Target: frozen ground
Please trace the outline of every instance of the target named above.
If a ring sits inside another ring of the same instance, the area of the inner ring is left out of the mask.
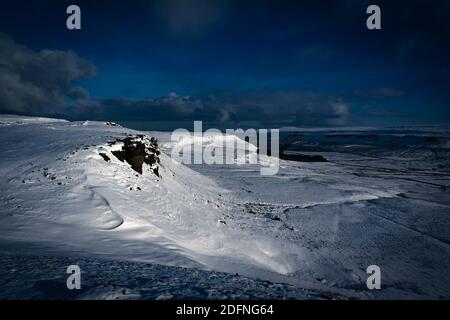
[[[330,161],[322,163],[280,161],[280,172],[273,177],[261,176],[259,165],[183,165],[174,163],[169,157],[172,146],[168,133],[150,132],[146,134],[158,138],[161,151],[160,178],[145,166],[142,176],[112,155],[110,142],[138,132],[98,122],[70,122],[47,119],[0,116],[0,141],[2,148],[0,167],[1,206],[0,210],[1,298],[276,298],[450,298],[450,278],[447,273],[450,265],[449,169],[450,129],[446,127],[324,129],[291,131],[282,135],[289,144],[286,152],[321,154]],[[65,290],[65,267],[77,260],[82,269],[85,288],[76,295]],[[372,291],[366,289],[366,267],[373,264],[379,265],[382,273],[382,290]],[[111,161],[106,162],[99,153],[107,154]]]
[[[299,288],[293,286],[249,278],[240,275],[201,270],[126,261],[118,261],[76,256],[42,255],[37,256],[30,253],[26,254],[21,251],[12,252],[11,248],[15,248],[14,244],[10,244],[9,249],[1,251],[0,262],[2,266],[0,284],[0,299],[116,299],[120,300],[141,299],[165,300],[170,299],[336,299],[341,297],[324,292]],[[82,273],[82,283],[81,290],[66,290],[67,273],[65,274],[68,264],[75,264],[81,267]]]

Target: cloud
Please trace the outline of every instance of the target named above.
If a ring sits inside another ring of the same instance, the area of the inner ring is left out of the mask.
[[[36,52],[15,43],[8,35],[0,34],[0,112],[4,113],[35,114],[43,114],[59,113],[75,104],[84,103],[89,99],[88,91],[73,85],[73,81],[86,79],[95,75],[97,71],[95,65],[88,61],[80,58],[74,53],[70,51],[43,50]]]
[[[153,5],[155,14],[163,20],[169,31],[176,35],[195,37],[203,35],[206,31],[223,18],[227,8],[227,2],[224,0],[157,0]]]
[[[402,97],[406,95],[405,91],[393,88],[384,87],[382,88],[378,88],[374,90],[368,91],[362,92],[364,91],[356,91],[354,95],[367,98],[379,99],[380,100],[390,98]]]
[[[384,118],[389,118],[398,117],[398,118],[402,117],[406,117],[411,115],[411,113],[402,112],[396,111],[384,110],[380,110],[377,108],[368,108],[362,113],[366,116]]]
[[[238,92],[219,91],[206,93],[194,96],[184,96],[172,93],[167,96],[149,99],[130,99],[124,98],[103,100],[102,109],[114,120],[140,121],[144,119],[151,121],[189,121],[200,120],[225,124],[254,123],[271,126],[291,124],[296,125],[345,125],[350,121],[348,105],[339,98],[321,94],[296,91],[283,91],[258,90]]]
[[[261,123],[290,123],[300,125],[327,125],[344,124],[348,119],[348,106],[338,98],[323,94],[293,90],[249,90],[251,91],[216,93],[208,96],[205,102],[212,109],[216,109],[218,114],[222,117],[226,114],[226,119],[234,121],[250,121],[255,120]]]
[[[127,96],[107,98],[95,98],[85,88],[74,85],[76,81],[93,77],[97,72],[95,65],[69,51],[42,50],[37,52],[20,45],[7,36],[0,34],[0,113],[9,113],[45,116],[52,115],[75,119],[109,120],[120,121],[189,121],[200,120],[224,124],[255,123],[268,126],[287,125],[343,125],[349,122],[349,107],[341,98],[325,94],[292,90],[272,90],[268,89],[252,90],[215,90],[191,96],[186,96],[173,93],[160,97],[144,99],[137,99]],[[133,94],[132,89],[125,93]]]

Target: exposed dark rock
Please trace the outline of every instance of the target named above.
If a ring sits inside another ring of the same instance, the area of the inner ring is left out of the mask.
[[[111,161],[110,160],[110,158],[104,153],[99,153],[100,156],[107,162]]]
[[[123,144],[122,149],[117,151],[112,151],[112,154],[117,157],[120,161],[125,162],[131,165],[132,169],[141,174],[143,173],[142,167],[144,163],[149,165],[155,175],[159,177],[159,173],[158,166],[160,161],[159,158],[160,153],[158,149],[157,141],[154,137],[150,138],[143,135],[139,135],[135,137],[128,137],[124,139],[115,141],[118,142],[122,142]]]
[[[294,154],[289,154],[281,153],[279,158],[285,160],[295,161],[302,162],[327,162],[327,159],[326,159],[320,155],[314,155]]]
[[[280,146],[279,155],[279,159],[292,161],[305,162],[327,162],[327,159],[320,155],[309,155],[299,154],[285,153],[285,146]],[[264,154],[271,156],[271,150],[267,150]],[[257,152],[260,155],[260,151],[258,147]]]
[[[120,125],[114,122],[110,122],[109,121],[105,122],[106,125],[114,127],[122,127]]]

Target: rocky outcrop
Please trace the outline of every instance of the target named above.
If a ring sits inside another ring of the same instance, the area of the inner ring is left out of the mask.
[[[327,162],[327,159],[320,155],[308,155],[296,153],[286,153],[285,150],[280,148],[280,150],[278,158],[284,160],[303,162]],[[271,152],[269,149],[266,153],[266,155],[271,156]],[[259,148],[257,151],[258,155],[260,153]]]
[[[110,158],[105,153],[101,153],[100,151],[99,155],[107,162],[111,161],[110,160]]]
[[[281,153],[279,158],[285,160],[303,162],[327,162],[327,159],[320,155],[315,155],[295,154],[290,153],[286,154],[287,153]]]
[[[121,161],[130,164],[131,168],[140,174],[143,174],[143,163],[147,164],[155,175],[159,177],[159,164],[160,160],[159,158],[160,152],[158,149],[157,139],[153,137],[150,138],[144,135],[138,135],[134,137],[128,137],[117,141],[111,144],[122,143],[122,149],[113,151],[111,153]]]
[[[120,127],[122,126],[114,122],[113,122],[108,121],[104,123],[108,126],[116,127]]]

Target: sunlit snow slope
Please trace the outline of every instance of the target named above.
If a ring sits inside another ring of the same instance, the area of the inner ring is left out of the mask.
[[[398,153],[360,152],[355,142],[336,145],[336,151],[313,149],[330,160],[323,163],[308,163],[281,161],[280,173],[270,177],[260,176],[260,165],[184,165],[173,162],[169,155],[173,144],[168,133],[147,132],[147,137],[157,137],[160,151],[159,177],[144,163],[142,175],[114,156],[114,141],[139,134],[132,130],[99,122],[71,122],[49,119],[0,116],[0,140],[2,148],[0,163],[1,206],[0,211],[0,244],[3,255],[2,273],[11,280],[15,261],[35,263],[40,259],[46,273],[54,266],[63,267],[65,257],[84,260],[92,278],[95,272],[102,273],[102,263],[92,264],[92,259],[113,261],[131,278],[138,277],[140,268],[157,278],[159,270],[155,264],[171,267],[186,267],[185,272],[170,268],[172,277],[192,277],[192,282],[214,285],[217,292],[222,285],[228,296],[239,297],[239,287],[225,288],[231,280],[220,273],[239,274],[247,278],[246,285],[258,287],[258,297],[264,298],[264,287],[258,281],[267,281],[267,297],[331,298],[449,297],[450,285],[446,272],[450,263],[449,207],[447,157],[433,158],[431,151],[413,145]],[[383,290],[370,292],[366,287],[366,267],[375,263],[382,268]],[[434,135],[440,135],[439,150],[448,150],[448,133],[437,130]],[[83,297],[111,298],[116,293],[101,291],[96,297],[94,290]],[[145,297],[158,298],[156,294],[139,295],[139,288],[133,286],[134,298]],[[166,286],[167,297],[190,297],[185,291],[178,295],[170,294],[171,286]],[[325,136],[304,146],[321,145]],[[285,283],[283,289],[270,287],[270,283]],[[48,265],[41,261],[46,256],[51,257]],[[359,145],[364,145],[364,139],[356,138]],[[275,290],[290,293],[274,295]],[[189,281],[183,281],[184,288],[189,287]],[[127,281],[121,275],[121,286]],[[218,143],[214,138],[205,143]],[[14,290],[23,290],[17,284]],[[107,155],[108,162],[100,154]]]

